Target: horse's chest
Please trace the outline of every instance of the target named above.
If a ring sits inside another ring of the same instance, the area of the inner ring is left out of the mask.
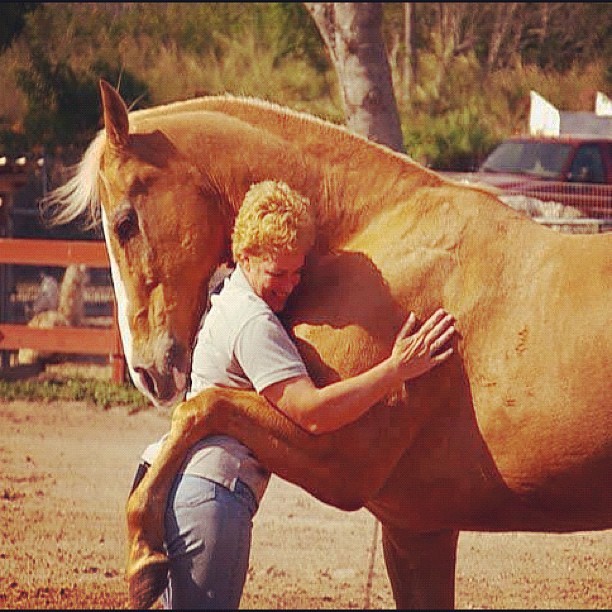
[[[295,326],[293,331],[297,346],[307,366],[309,372],[316,385],[323,385],[355,375],[366,370],[383,359],[389,354],[390,348],[387,343],[375,337],[365,329],[356,324],[350,324],[340,327],[334,327],[328,324],[314,325],[301,323]]]
[[[403,311],[391,293],[388,284],[369,258],[362,253],[343,251],[323,257],[308,271],[286,315],[286,323],[293,332],[299,349],[315,382],[324,383],[354,375],[367,369],[389,355],[396,333],[400,329],[404,316]]]

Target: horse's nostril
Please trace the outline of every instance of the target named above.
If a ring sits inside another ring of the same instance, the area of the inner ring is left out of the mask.
[[[140,367],[136,367],[135,371],[140,377],[143,384],[147,390],[151,395],[155,395],[156,390],[155,379],[150,374],[147,369]]]

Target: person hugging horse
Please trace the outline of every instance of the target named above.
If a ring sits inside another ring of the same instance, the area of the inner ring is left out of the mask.
[[[232,253],[237,267],[224,281],[221,290],[211,296],[211,306],[198,333],[192,360],[191,385],[187,399],[210,386],[255,390],[300,427],[314,435],[331,432],[355,421],[386,395],[391,387],[421,375],[446,360],[453,351],[447,345],[454,333],[453,317],[440,308],[415,332],[416,316],[411,312],[397,336],[390,355],[369,370],[321,388],[315,386],[294,343],[277,316],[300,281],[306,258],[315,241],[315,220],[307,199],[280,181],[264,181],[251,186],[236,219],[232,237]],[[201,439],[190,451],[170,491],[165,514],[165,547],[169,561],[168,584],[162,597],[165,608],[236,609],[239,605],[248,569],[253,519],[271,476],[247,447],[225,434]],[[134,490],[158,454],[167,435],[145,449],[134,482]]]

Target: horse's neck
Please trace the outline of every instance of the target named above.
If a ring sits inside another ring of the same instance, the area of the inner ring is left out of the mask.
[[[314,121],[290,117],[291,120],[266,122],[261,129],[271,129],[277,137],[287,144],[282,160],[283,167],[277,167],[276,171],[292,186],[309,197],[316,210],[321,241],[332,247],[340,247],[363,228],[372,223],[380,213],[399,204],[406,205],[415,191],[422,187],[439,185],[443,182],[440,177],[420,166],[407,157],[332,126]],[[271,160],[262,160],[262,174],[269,171]],[[289,148],[295,152],[295,157],[291,159]]]
[[[347,240],[362,228],[368,225],[382,212],[407,199],[410,193],[410,185],[414,184],[412,180],[401,179],[393,167],[385,167],[384,162],[379,159],[372,160],[371,164],[364,164],[361,168],[353,166],[352,159],[343,164],[326,163],[323,175],[322,193],[319,199],[321,222],[327,225],[340,242]]]
[[[383,210],[407,199],[420,187],[440,184],[441,178],[408,158],[322,120],[263,102],[227,97],[212,97],[177,105],[176,110],[215,111],[238,120],[243,127],[246,123],[255,131],[236,128],[235,139],[240,132],[240,147],[258,152],[248,159],[249,182],[271,178],[282,178],[291,186],[310,198],[316,208],[322,241],[333,247],[342,245],[361,228],[369,224]],[[222,182],[226,185],[233,184],[228,201],[230,218],[235,216],[244,192],[244,181],[234,175],[226,177]],[[221,160],[223,153],[215,150],[215,159],[210,162],[217,167],[235,168],[235,164]],[[227,125],[228,131],[234,128],[229,121]],[[247,142],[252,138],[251,147]]]
[[[270,178],[284,181],[308,197],[316,208],[320,243],[331,248],[341,248],[364,228],[370,226],[385,211],[399,206],[409,215],[436,214],[434,209],[444,206],[438,199],[429,195],[424,203],[417,193],[446,183],[439,175],[421,166],[407,157],[325,121],[262,101],[221,96],[197,99],[133,113],[135,121],[170,121],[181,129],[184,143],[192,138],[190,146],[198,153],[190,156],[190,160],[197,157],[202,177],[210,182],[213,191],[221,185],[220,201],[224,204],[227,240],[248,185]],[[202,120],[202,130],[214,145],[204,151],[195,126]],[[236,164],[236,150],[243,156],[243,162]]]

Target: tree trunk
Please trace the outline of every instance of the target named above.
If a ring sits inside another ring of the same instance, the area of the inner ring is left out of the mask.
[[[406,102],[410,100],[414,85],[416,83],[417,63],[416,47],[414,43],[415,17],[415,12],[413,3],[407,2],[404,7],[404,43],[405,48],[404,63],[404,93]]]
[[[512,19],[518,3],[514,2],[510,3],[501,3],[494,5],[495,14],[494,25],[490,40],[489,49],[486,65],[486,72],[489,73],[493,71],[497,64],[500,51],[503,41],[508,31],[512,24]]]
[[[347,127],[352,131],[400,152],[405,152],[397,107],[392,84],[391,72],[381,31],[382,21],[382,3],[335,3],[331,2],[317,3],[305,2],[305,6],[312,16],[329,51],[340,85]]]

